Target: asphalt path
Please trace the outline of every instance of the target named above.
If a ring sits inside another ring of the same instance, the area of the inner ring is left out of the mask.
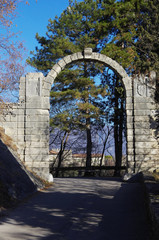
[[[0,240],[72,240],[151,240],[147,216],[144,202],[144,195],[142,185],[138,183],[124,183],[118,179],[115,180],[107,179],[61,178],[55,179],[54,186],[47,190],[39,192],[24,202],[14,209],[10,211],[6,217],[0,219]]]

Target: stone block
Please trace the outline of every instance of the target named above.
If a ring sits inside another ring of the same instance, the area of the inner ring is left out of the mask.
[[[49,97],[42,97],[34,96],[31,98],[32,97],[27,97],[26,100],[26,108],[29,109],[49,109],[50,107],[50,102]]]
[[[151,136],[147,137],[149,136],[145,135],[141,134],[142,135],[135,135],[135,141],[138,142],[142,142],[146,141],[147,143],[147,141],[151,142],[155,142],[155,139]]]
[[[122,79],[123,83],[125,87],[126,91],[128,90],[132,91],[132,79],[126,76],[126,77]],[[124,69],[124,71],[125,71],[125,70]]]
[[[31,128],[38,127],[41,128],[39,127],[43,128],[47,128],[49,126],[49,122],[38,122],[34,121],[36,122],[26,122],[25,124],[26,128]]]
[[[87,59],[91,59],[92,55],[92,48],[85,48],[84,51],[84,58]]]
[[[133,104],[131,103],[128,104],[127,102],[126,106],[126,110],[132,110],[133,108]]]
[[[24,142],[24,135],[18,135],[17,137],[17,141],[20,142]]]
[[[28,142],[26,141],[30,142],[34,142],[33,141],[37,142],[40,141],[38,142],[47,141],[49,142],[49,136],[47,135],[27,135],[25,136],[24,137],[25,141]]]
[[[126,109],[126,112],[127,116],[133,116],[133,111],[130,109]]]
[[[28,135],[35,135],[40,134],[45,135],[49,135],[49,127],[46,129],[38,128],[32,127],[34,128],[25,128],[25,134]]]
[[[134,156],[130,154],[127,156],[128,163],[129,162],[133,162],[134,160]]]
[[[142,154],[146,156],[147,155],[158,155],[159,153],[158,149],[144,148],[145,149],[141,148],[136,148],[135,152],[137,153],[135,154]]]
[[[134,146],[134,145],[133,141],[128,141],[127,143],[127,147],[128,149],[132,149]]]
[[[48,74],[44,79],[44,81],[48,82],[48,83],[52,84],[52,80],[51,83],[49,79],[48,81],[48,78],[49,76],[53,78],[54,80],[57,76],[59,74],[52,68]]]
[[[44,97],[42,101],[42,108],[44,109],[48,109],[49,111],[50,107],[50,98],[48,97]]]
[[[44,81],[43,86],[43,91],[44,89],[50,92],[51,90],[52,82],[51,81],[49,82]],[[51,80],[53,81],[52,78]],[[48,79],[48,78],[47,77],[47,79]]]
[[[37,154],[39,155],[25,155],[25,161],[28,166],[29,162],[32,166],[33,165],[35,161],[36,164],[36,162],[40,163],[42,161],[46,163],[46,167],[48,163],[49,166],[49,155],[44,156]]]
[[[143,142],[139,142],[137,141],[135,142],[136,148],[140,149],[138,148],[146,149],[150,149],[148,148],[152,149],[154,148],[155,149],[156,147],[156,150],[158,145],[157,142],[150,142],[149,139],[145,138],[145,141]]]
[[[139,109],[141,110],[137,109],[139,110],[134,110],[135,117],[136,116],[144,116],[151,115],[151,110],[143,110]]]
[[[126,118],[127,122],[128,123],[132,123],[133,121],[133,117],[131,116],[127,116],[127,120]]]
[[[42,141],[38,142],[33,141],[31,142],[26,142],[26,146],[27,148],[31,147],[36,148],[48,148],[49,150],[49,142],[48,141],[44,142],[40,142]]]
[[[47,82],[48,84],[49,82],[51,86],[52,86],[52,85],[54,82],[55,78],[54,78],[50,75],[46,75],[48,76],[44,79],[48,79],[46,80],[48,81],[44,81],[43,85],[43,89],[45,89],[50,91],[51,89],[51,87],[49,88],[46,87],[49,86],[44,84]],[[57,74],[57,73],[56,72],[56,74]]]
[[[146,116],[135,116],[134,118],[136,123],[137,122],[149,122],[150,117],[145,115]]]
[[[28,162],[30,161],[25,161],[26,165],[29,167],[34,167],[34,169],[37,168],[39,170],[42,168],[50,167],[49,166],[48,162],[41,161],[37,161],[31,162],[32,161]]]
[[[133,129],[133,122],[127,122],[127,129]]]
[[[133,136],[133,129],[127,129],[127,137],[132,136]]]
[[[147,139],[148,139],[150,135],[151,138],[151,134],[150,129],[135,129],[135,135],[147,135]]]
[[[60,61],[59,60],[57,64],[61,67],[62,70],[65,68],[66,64],[66,63],[62,58]]]
[[[136,95],[134,98],[134,102],[137,103],[154,103],[154,99],[150,97],[144,97],[140,98],[142,97],[136,97]]]
[[[134,104],[134,109],[137,110],[143,110],[141,109],[146,110],[155,110],[156,108],[155,104],[148,103],[144,102],[145,103],[138,103],[140,102]]]
[[[62,68],[57,64],[55,64],[52,69],[53,70],[58,74],[61,72]]]
[[[132,155],[134,154],[134,149],[132,148],[128,148],[127,152],[128,154],[129,156],[129,154]]]
[[[50,89],[43,89],[43,96],[46,97],[50,97]]]
[[[84,57],[81,52],[77,52],[77,56],[79,60],[84,58]]]
[[[126,93],[126,97],[132,97],[132,90],[127,90]]]
[[[130,104],[128,103],[132,104],[132,97],[127,97],[126,100],[126,104]]]
[[[45,122],[49,124],[49,116],[45,115],[27,115],[26,118],[26,122]]]
[[[17,128],[17,135],[24,135],[25,129],[23,128]]]
[[[112,59],[103,54],[99,54],[98,56],[98,60],[101,61],[101,62],[106,64],[106,66],[111,66],[113,61]]]
[[[127,141],[129,142],[133,142],[134,137],[132,136],[127,136]]]
[[[69,56],[65,56],[63,59],[66,63],[67,64],[71,63],[72,62],[71,55],[67,55]]]
[[[29,147],[30,148],[26,148],[25,151],[25,155],[31,155],[31,156],[33,155],[37,155],[41,156],[49,154],[49,149],[47,148],[39,148],[41,147],[37,148]],[[39,157],[38,159],[35,161],[38,161]]]
[[[17,128],[24,128],[24,122],[17,122]]]
[[[15,123],[16,125],[17,123],[17,115],[11,114],[10,119],[10,121]]]
[[[150,123],[148,122],[135,122],[135,129],[150,129]]]
[[[78,61],[79,59],[77,54],[75,53],[71,55],[70,56],[72,61]]]
[[[97,61],[99,61],[100,54],[95,52],[92,53],[92,58]]]
[[[44,78],[44,76],[42,72],[32,72],[34,73],[28,72],[30,73],[27,73],[25,77],[26,77],[26,80],[31,80],[34,79],[32,80],[40,78]]]
[[[113,69],[116,73],[117,71],[117,74],[121,76],[123,79],[128,78],[128,76],[126,72],[121,65],[120,65],[114,60],[112,60],[111,65],[110,65]],[[124,81],[123,82],[124,84]]]

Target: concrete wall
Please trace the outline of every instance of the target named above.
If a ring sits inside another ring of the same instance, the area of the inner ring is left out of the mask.
[[[22,161],[39,175],[45,179],[49,179],[49,111],[50,107],[49,98],[51,87],[56,77],[65,67],[68,64],[76,61],[85,60],[97,61],[102,63],[109,67],[119,75],[123,82],[125,88],[126,96],[127,131],[127,152],[128,172],[135,172],[143,170],[153,170],[159,167],[159,157],[158,132],[155,119],[156,117],[158,106],[154,101],[155,85],[155,74],[153,73],[148,77],[144,78],[142,77],[130,78],[122,67],[118,63],[104,55],[92,52],[92,49],[88,48],[82,53],[76,53],[65,57],[56,64],[54,66],[47,76],[45,78],[42,73],[29,73],[24,77],[20,77],[19,104],[9,105],[9,110],[5,112],[0,118],[0,126],[4,128],[6,133],[13,138],[18,147],[18,153]]]

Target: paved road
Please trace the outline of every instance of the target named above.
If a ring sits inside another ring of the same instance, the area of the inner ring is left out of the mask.
[[[149,240],[149,227],[146,218],[142,188],[140,184],[132,183],[123,183],[117,180],[81,179],[55,179],[55,185],[48,190],[38,193],[15,209],[11,211],[7,217],[1,219],[0,226],[0,240],[67,240],[145,240]]]

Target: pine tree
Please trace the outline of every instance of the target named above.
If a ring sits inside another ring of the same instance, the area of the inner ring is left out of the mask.
[[[94,51],[98,51],[100,37],[98,33],[98,28],[99,24],[98,19],[98,3],[92,0],[86,0],[79,3],[70,1],[69,7],[63,12],[59,18],[57,16],[54,21],[50,19],[47,27],[48,31],[45,37],[40,37],[37,33],[36,38],[41,45],[40,49],[37,48],[32,58],[27,61],[32,65],[46,74],[58,60],[67,55],[75,52],[82,51],[87,47],[91,47]],[[87,156],[86,165],[88,169],[91,165],[92,140],[91,131],[91,125],[98,120],[101,113],[100,103],[99,103],[106,93],[105,89],[100,86],[95,85],[94,77],[99,73],[95,63],[79,62],[74,65],[68,65],[56,79],[51,92],[51,104],[55,106],[57,102],[64,105],[67,103],[71,106],[69,111],[65,111],[63,106],[63,110],[60,114],[56,115],[61,122],[66,119],[69,121],[71,120],[74,125],[85,129],[87,133]]]

